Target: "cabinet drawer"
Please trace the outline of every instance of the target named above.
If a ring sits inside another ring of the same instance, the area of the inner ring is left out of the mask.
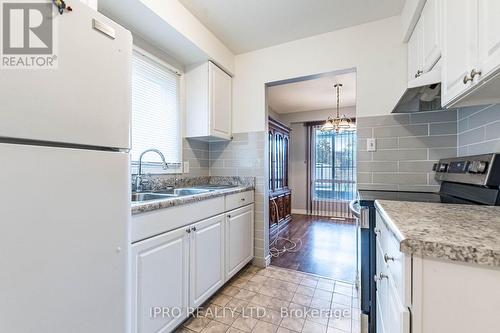
[[[250,204],[254,202],[254,191],[245,191],[247,192],[242,192],[226,196],[225,200],[225,210],[228,211],[244,206]]]
[[[215,198],[169,208],[155,210],[139,214],[133,215],[131,221],[131,234],[132,242],[136,242],[168,231],[176,229],[215,215],[223,213],[225,204],[223,196]]]
[[[377,252],[377,256],[381,256],[380,262],[384,263],[400,299],[402,303],[407,306],[410,306],[411,302],[411,258],[400,251],[400,244],[392,232],[387,227],[381,215],[377,211],[377,242],[381,252]]]

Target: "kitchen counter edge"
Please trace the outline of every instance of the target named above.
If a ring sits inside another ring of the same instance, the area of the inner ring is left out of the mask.
[[[388,229],[395,237],[400,244],[400,251],[408,255],[415,255],[421,257],[427,257],[450,261],[490,266],[500,268],[500,250],[486,248],[479,243],[477,246],[461,246],[457,244],[450,244],[445,241],[441,242],[433,240],[429,241],[422,239],[417,239],[409,235],[405,235],[398,227],[397,222],[384,210],[384,205],[390,204],[392,201],[376,200],[375,207],[381,215]]]
[[[186,196],[171,198],[167,198],[158,200],[142,202],[132,203],[131,207],[131,211],[132,215],[134,215],[156,210],[160,209],[164,209],[177,206],[193,203],[218,197],[254,190],[254,186],[240,186],[238,187],[225,189],[215,190],[210,192]]]

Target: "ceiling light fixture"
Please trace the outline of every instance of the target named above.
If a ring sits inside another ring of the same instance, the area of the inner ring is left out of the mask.
[[[328,118],[321,128],[321,132],[329,132],[334,131],[337,133],[341,133],[344,131],[355,131],[356,127],[350,118],[347,118],[345,114],[340,117],[340,88],[344,85],[338,83],[333,86],[336,90],[337,95],[336,116],[335,118],[329,117]]]

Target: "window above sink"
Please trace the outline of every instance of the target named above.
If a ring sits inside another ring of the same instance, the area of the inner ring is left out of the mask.
[[[135,48],[133,55],[132,68],[132,148],[130,152],[133,175],[137,173],[139,156],[144,151],[151,149],[158,149],[164,156],[169,168],[164,169],[159,154],[144,154],[142,161],[142,167],[143,173],[154,174],[181,173],[182,149],[181,116],[179,85],[180,75],[169,64],[141,49]]]

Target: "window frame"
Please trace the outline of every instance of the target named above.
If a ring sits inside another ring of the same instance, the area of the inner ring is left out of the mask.
[[[164,170],[161,162],[142,162],[142,173],[145,174],[159,175],[166,174],[183,174],[183,153],[184,125],[184,106],[183,99],[184,93],[183,72],[174,66],[140,47],[133,45],[132,57],[139,56],[143,57],[144,60],[165,70],[172,73],[177,76],[177,86],[178,118],[178,132],[179,138],[177,147],[179,154],[179,161],[178,165],[173,165],[173,162],[168,161],[170,167]],[[139,161],[135,161],[131,159],[131,173],[134,175],[138,173]],[[133,121],[133,110],[131,110],[131,121]],[[131,130],[131,144],[133,144],[133,136]]]

